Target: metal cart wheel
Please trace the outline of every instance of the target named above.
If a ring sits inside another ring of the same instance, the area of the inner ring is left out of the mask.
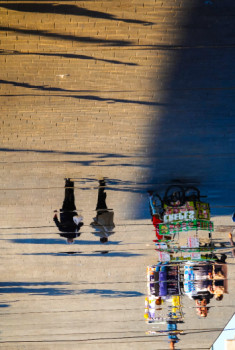
[[[167,206],[172,206],[177,207],[181,206],[185,204],[185,192],[183,187],[179,185],[170,185],[166,190],[165,195],[163,201]]]
[[[191,186],[185,189],[185,197],[187,201],[194,201],[192,202],[200,201],[201,196],[200,194],[200,190],[195,187]]]

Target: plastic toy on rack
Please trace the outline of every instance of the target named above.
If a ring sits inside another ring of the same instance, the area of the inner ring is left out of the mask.
[[[159,304],[159,298],[152,296],[150,296],[145,298],[145,313],[144,317],[145,317],[147,323],[162,324],[166,323],[173,320],[173,321],[178,323],[182,323],[184,319],[184,315],[182,310],[181,297],[179,296],[173,296],[167,301],[163,302],[161,299]]]
[[[171,318],[176,319],[179,321],[183,321],[183,313],[181,300],[181,296],[173,296],[172,299],[172,311]]]
[[[152,295],[145,298],[145,313],[144,317],[145,317],[147,323],[166,323],[166,315],[162,307],[160,306],[165,302],[160,298],[158,298]]]

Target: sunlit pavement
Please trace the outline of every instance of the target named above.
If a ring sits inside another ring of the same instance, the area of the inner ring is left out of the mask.
[[[150,329],[143,318],[146,291],[146,266],[156,263],[157,257],[153,244],[154,232],[149,213],[147,190],[158,189],[162,193],[167,185],[175,181],[198,186],[211,204],[217,239],[228,242],[228,232],[233,229],[231,215],[235,207],[234,194],[234,32],[233,27],[234,1],[148,1],[142,2],[95,1],[37,2],[0,2],[1,28],[0,36],[1,86],[1,207],[1,304],[0,347],[4,349],[144,349],[169,349],[166,335],[146,336],[145,332]],[[229,292],[221,303],[212,300],[208,319],[199,319],[192,302],[185,297],[184,304],[186,312],[178,349],[208,349],[234,313],[234,262],[229,255]],[[80,235],[71,246],[59,234],[53,220],[54,210],[61,208],[64,197],[64,178],[74,178],[76,208],[85,220]],[[89,227],[95,215],[98,187],[98,178],[107,177],[107,205],[114,210],[115,234],[111,236],[108,244],[102,245]]]

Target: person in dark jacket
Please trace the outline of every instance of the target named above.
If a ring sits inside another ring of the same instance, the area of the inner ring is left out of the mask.
[[[74,192],[74,182],[67,178],[65,181],[65,197],[63,203],[62,209],[60,209],[60,222],[57,215],[57,211],[56,210],[53,219],[60,232],[60,236],[66,238],[68,243],[74,243],[75,238],[80,236],[79,230],[83,225],[83,221],[82,223],[83,218],[77,214],[76,210]]]

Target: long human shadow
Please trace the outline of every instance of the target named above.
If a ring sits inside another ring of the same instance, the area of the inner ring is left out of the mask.
[[[85,37],[66,34],[60,34],[47,31],[43,30],[23,29],[12,27],[0,26],[0,31],[7,32],[13,32],[26,35],[32,35],[39,36],[51,39],[54,39],[67,41],[71,41],[83,43],[94,44],[99,44],[107,46],[130,46],[134,43],[128,40],[113,40],[105,39],[90,37]]]
[[[138,66],[138,64],[136,63],[128,62],[124,62],[117,60],[103,59],[91,56],[74,54],[60,53],[49,53],[39,52],[41,53],[35,52],[24,52],[13,50],[4,50],[0,49],[0,55],[32,55],[37,56],[56,57],[61,57],[71,59],[91,60],[104,62],[106,63],[122,65],[129,66]]]
[[[54,154],[73,155],[91,156],[99,158],[104,158],[108,159],[113,158],[129,158],[130,156],[118,153],[117,154],[113,153],[92,152],[74,151],[68,151],[50,150],[46,150],[30,149],[22,148],[24,149],[9,148],[4,147],[0,148],[0,152],[31,152],[40,153],[45,154],[43,153]]]
[[[13,243],[24,244],[37,244],[41,245],[50,244],[64,244],[64,243],[63,239],[45,238],[19,238],[15,239],[9,239],[8,241]]]
[[[234,17],[230,15],[235,12],[235,2],[226,0],[222,2],[215,2],[210,6],[198,1],[197,4],[192,4],[191,15],[186,13],[181,26],[186,34],[182,34],[181,41],[182,46],[194,46],[194,50],[178,50],[169,54],[175,65],[164,85],[163,89],[166,90],[164,97],[160,100],[167,108],[163,107],[159,112],[156,107],[155,117],[149,137],[147,163],[152,166],[146,172],[146,183],[157,184],[149,186],[162,194],[167,184],[172,183],[192,184],[200,189],[203,194],[207,195],[207,200],[214,208],[211,215],[231,215],[235,207],[235,164],[234,160],[235,152],[235,125],[234,121],[235,93],[234,89],[235,73],[233,66],[235,55]],[[136,207],[136,217],[143,217],[143,212]],[[215,48],[217,44],[221,49]],[[203,51],[199,47],[204,47]]]
[[[51,285],[49,286],[58,285],[69,285],[69,283],[67,282],[0,282],[0,287],[10,287],[29,286],[44,286]]]
[[[153,22],[145,21],[134,19],[123,19],[111,14],[99,11],[90,10],[85,8],[79,7],[75,5],[60,4],[28,3],[0,3],[0,7],[5,8],[11,10],[23,12],[43,13],[47,13],[60,14],[78,16],[96,18],[110,20],[115,21],[119,21],[127,23],[150,25],[154,24]]]
[[[98,295],[102,297],[112,297],[116,298],[125,297],[136,297],[144,295],[140,292],[134,291],[120,291],[109,289],[72,289],[74,290],[69,289],[52,287],[52,286],[63,285],[69,285],[69,283],[59,282],[0,282],[0,294],[7,294],[18,293],[20,294],[25,293],[33,295],[40,295],[53,296],[79,294],[91,294]]]
[[[48,154],[59,154],[83,156],[92,157],[92,159],[80,160],[63,160],[62,163],[67,163],[85,166],[95,165],[98,164],[103,167],[110,166],[129,167],[133,167],[137,165],[130,162],[124,162],[116,164],[116,159],[131,159],[131,156],[123,155],[124,154],[105,153],[79,152],[51,150],[24,149],[4,148],[0,148],[0,152],[22,152],[22,153],[26,152]],[[83,191],[90,188],[82,188]],[[123,188],[122,191],[129,191]],[[45,162],[43,160],[36,162]]]
[[[41,245],[54,244],[65,244],[65,240],[62,238],[57,239],[51,238],[18,238],[16,239],[9,239],[8,241],[13,243],[22,244],[37,244]],[[100,245],[100,241],[82,240],[82,235],[81,238],[76,240],[75,239],[75,244],[84,245]],[[109,240],[108,245],[117,245],[122,241],[110,241]]]
[[[76,293],[76,291],[63,288],[59,288],[53,287],[50,286],[61,285],[68,285],[68,283],[58,282],[5,282],[1,282],[0,285],[0,294],[7,294],[18,293],[20,294],[25,293],[33,295],[59,296],[60,295],[70,295]]]

